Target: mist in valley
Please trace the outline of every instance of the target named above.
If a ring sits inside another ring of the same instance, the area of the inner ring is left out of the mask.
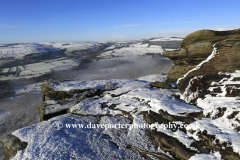
[[[119,79],[136,79],[142,76],[145,76],[155,74],[168,74],[169,71],[173,64],[172,61],[162,56],[156,56],[154,57],[146,57],[142,59],[138,59],[133,61],[127,61],[107,60],[95,61],[90,64],[88,64],[84,70],[78,71],[75,75],[74,80],[98,80]]]

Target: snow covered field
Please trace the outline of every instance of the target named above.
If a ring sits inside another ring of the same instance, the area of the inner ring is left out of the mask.
[[[81,60],[75,59],[71,59],[64,57],[66,58],[61,58],[57,59],[49,60],[37,63],[29,64],[21,66],[12,67],[10,68],[6,68],[2,69],[2,73],[7,73],[7,76],[0,76],[0,80],[11,80],[23,78],[29,79],[34,77],[38,77],[43,75],[52,71],[57,71],[66,70],[70,69],[79,65],[80,61]]]
[[[44,45],[45,47],[49,47],[52,46],[54,48],[66,49],[71,48],[79,48],[79,50],[84,49],[85,49],[94,45],[94,43],[78,42],[40,42],[42,43],[38,43]]]
[[[32,53],[46,53],[47,51],[43,49],[41,44],[33,43],[23,43],[21,44],[14,44],[7,46],[0,46],[0,58],[4,58],[6,59],[11,57],[16,59],[20,59],[25,56]]]
[[[149,54],[161,54],[163,52],[163,48],[162,50],[161,46],[154,45],[148,46],[148,44],[137,43],[137,44],[130,45],[129,47],[126,47],[105,52],[98,56],[100,58],[104,58],[121,57],[126,57],[137,56],[141,56]]]
[[[97,42],[41,42],[43,43],[38,43],[43,45],[43,47],[50,48],[66,49],[65,53],[67,54],[73,51],[78,50],[82,50],[89,49],[97,45]]]
[[[98,45],[98,42],[44,42],[40,43],[22,43],[18,44],[2,45],[0,47],[0,58],[9,58],[11,57],[16,59],[20,59],[29,54],[34,53],[46,53],[50,51],[54,51],[60,49],[66,49],[68,53],[69,52],[76,50],[80,50],[89,49],[93,47]]]

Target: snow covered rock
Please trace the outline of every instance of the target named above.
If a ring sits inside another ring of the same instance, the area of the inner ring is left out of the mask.
[[[172,94],[179,94],[178,90],[174,89],[165,89],[151,88],[151,82],[143,80],[136,81],[134,80],[97,80],[93,81],[78,81],[56,82],[48,83],[42,86],[42,92],[50,97],[57,92],[65,92],[73,97],[54,100],[44,100],[41,113],[47,116],[53,114],[57,115],[51,117],[47,117],[43,122],[15,131],[13,135],[17,136],[20,140],[28,144],[26,149],[17,152],[13,159],[37,159],[41,158],[54,159],[77,159],[81,157],[88,159],[99,159],[99,157],[106,159],[149,159],[156,157],[163,159],[171,159],[179,157],[183,159],[191,158],[198,151],[189,145],[193,142],[184,129],[178,130],[178,128],[163,129],[154,127],[157,123],[161,124],[166,123],[179,127],[179,122],[189,124],[194,122],[196,117],[201,118],[202,110],[195,106],[184,103],[173,97]],[[100,90],[97,95],[83,99],[79,99],[77,95],[94,90]],[[126,128],[107,128],[103,126],[110,126],[112,125],[130,125]],[[67,109],[69,113],[61,115],[56,114],[62,109]],[[140,127],[145,125],[149,126],[149,128]],[[169,143],[169,148],[163,147]],[[148,79],[143,77],[140,79]]]

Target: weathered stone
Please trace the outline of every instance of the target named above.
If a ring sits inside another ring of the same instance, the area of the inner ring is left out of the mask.
[[[23,142],[17,137],[11,134],[8,135],[0,139],[1,142],[3,147],[4,152],[5,160],[9,160],[9,159],[17,154],[17,151],[24,150],[27,146],[27,142]]]

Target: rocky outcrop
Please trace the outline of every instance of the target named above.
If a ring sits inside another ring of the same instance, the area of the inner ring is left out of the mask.
[[[183,94],[185,88],[187,87],[188,83],[193,77],[197,76],[201,76],[208,77],[205,81],[207,84],[205,85],[210,85],[212,81],[216,80],[217,79],[221,80],[222,76],[218,75],[219,72],[234,72],[238,69],[240,69],[240,62],[239,64],[240,58],[240,37],[236,38],[232,38],[220,41],[214,47],[216,48],[216,52],[214,56],[210,59],[204,63],[197,69],[190,72],[182,79],[178,81],[178,87]]]
[[[15,156],[17,152],[23,150],[27,147],[27,143],[26,142],[22,142],[19,138],[11,134],[8,135],[0,139],[0,141],[2,144],[4,152],[5,160],[9,160],[11,157]]]
[[[221,48],[221,52],[232,47],[235,48],[237,44],[233,45],[238,39],[240,35],[240,29],[236,29],[238,30],[224,31],[200,30],[190,34],[184,38],[184,39],[180,44],[180,49],[176,51],[166,52],[164,52],[161,54],[172,59],[175,65],[170,71],[168,75],[168,81],[172,81],[175,82],[180,78],[184,76],[187,72],[194,68],[211,54],[213,50],[213,44],[214,44],[221,41],[223,42],[218,44],[216,47],[218,47],[220,53],[220,48]],[[182,93],[183,93],[183,89],[181,89],[187,86],[185,85],[179,88]],[[231,51],[229,52],[233,52],[237,53],[235,51]],[[210,69],[209,72],[211,72]],[[219,46],[221,45],[222,47]],[[227,47],[229,48],[224,48]]]

